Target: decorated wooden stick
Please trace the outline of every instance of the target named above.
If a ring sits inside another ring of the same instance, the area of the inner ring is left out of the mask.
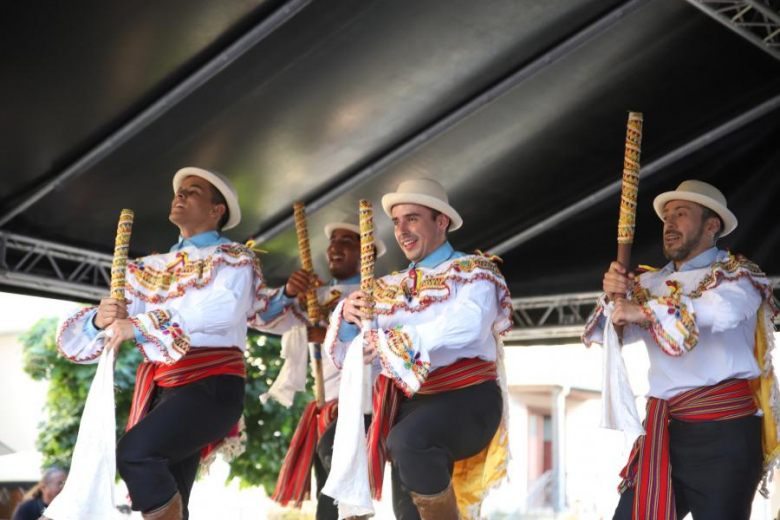
[[[630,269],[631,249],[634,236],[640,167],[643,115],[637,112],[629,112],[625,144],[624,163],[618,231],[618,250],[617,259],[626,269]]]
[[[126,271],[131,233],[134,219],[134,211],[127,209],[123,209],[120,215],[115,242],[115,247],[111,270],[111,276],[110,297],[114,299],[125,300]]]
[[[375,283],[374,271],[375,263],[375,248],[374,235],[373,212],[372,204],[369,200],[361,199],[359,203],[359,217],[361,260],[361,290],[373,305]],[[370,414],[372,410],[372,392],[373,382],[371,378],[371,365],[364,365],[363,410],[364,414]],[[372,305],[365,309],[370,317],[362,320],[364,332],[373,327],[374,310]]]
[[[618,243],[617,260],[626,270],[630,270],[631,252],[634,236],[640,167],[643,114],[638,112],[629,112],[626,135],[620,209],[618,225]],[[623,326],[616,326],[618,336],[622,342]],[[624,294],[610,295],[614,299],[626,299]]]
[[[309,275],[313,275],[313,265],[311,255],[305,211],[305,204],[302,202],[294,202],[294,218],[302,267]],[[322,407],[325,403],[325,398],[324,379],[320,345],[314,345],[311,351],[314,365],[315,395],[318,407]],[[307,302],[307,312],[312,325],[318,325],[321,318],[321,314],[319,304],[317,297],[316,288],[312,287],[306,294]]]
[[[371,201],[360,199],[359,216],[361,255],[361,289],[372,301],[374,291],[375,281],[374,277],[375,255],[373,212]],[[373,306],[367,309],[371,317],[367,320],[369,325],[373,320]]]

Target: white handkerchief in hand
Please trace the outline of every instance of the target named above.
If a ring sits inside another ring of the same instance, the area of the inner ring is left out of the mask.
[[[373,516],[374,512],[368,474],[367,445],[363,412],[364,386],[363,337],[365,328],[352,342],[348,348],[343,365],[339,394],[339,410],[334,442],[331,470],[322,492],[336,500],[339,511],[339,519],[365,515]]]
[[[633,442],[639,435],[643,435],[645,432],[638,415],[634,394],[629,381],[627,371],[621,351],[621,344],[610,316],[613,306],[612,302],[605,308],[606,322],[604,330],[603,353],[602,398],[602,412],[601,427],[625,432],[627,442]]]
[[[116,474],[115,458],[116,430],[114,391],[114,350],[103,349],[98,365],[97,371],[90,388],[81,420],[68,478],[61,492],[44,512],[45,516],[53,520],[105,520],[115,517],[114,489]],[[101,331],[93,341],[105,341],[106,334]]]
[[[306,326],[295,326],[282,335],[281,356],[285,361],[276,379],[268,392],[261,395],[260,400],[264,405],[271,397],[288,408],[293,404],[295,393],[305,391],[309,355],[307,330]]]

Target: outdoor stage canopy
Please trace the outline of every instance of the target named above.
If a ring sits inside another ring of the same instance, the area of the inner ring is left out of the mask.
[[[600,287],[602,273],[614,256],[619,192],[627,111],[642,111],[645,118],[635,262],[656,265],[665,263],[660,253],[661,224],[650,207],[653,197],[691,177],[714,183],[725,192],[741,226],[722,245],[755,260],[777,283],[780,270],[780,0],[563,0],[169,0],[158,2],[115,1],[51,2],[7,2],[0,7],[3,77],[0,83],[0,290],[92,301],[107,294],[108,268],[119,210],[129,207],[137,213],[131,247],[134,256],[168,249],[178,236],[168,217],[173,172],[188,165],[217,170],[231,178],[240,192],[244,222],[228,234],[239,241],[257,237],[268,282],[278,286],[298,264],[291,206],[296,199],[307,202],[316,270],[325,276],[323,224],[356,210],[359,198],[378,199],[407,177],[426,176],[442,182],[466,224],[450,238],[457,250],[498,252],[515,301],[517,327],[511,339],[518,342],[575,337]],[[399,269],[407,264],[396,247],[377,264],[378,272]],[[390,221],[378,215],[380,236],[394,244]]]

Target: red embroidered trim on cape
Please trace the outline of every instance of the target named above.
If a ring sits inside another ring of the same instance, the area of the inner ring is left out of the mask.
[[[189,288],[200,289],[207,286],[213,279],[217,267],[222,265],[233,268],[239,268],[251,264],[255,277],[255,299],[265,303],[261,306],[255,306],[261,313],[267,308],[268,298],[263,292],[265,284],[260,267],[260,261],[251,250],[239,244],[232,243],[219,245],[212,254],[203,259],[192,261],[187,260],[182,266],[173,271],[155,269],[145,265],[142,258],[135,262],[128,263],[128,281],[126,285],[126,291],[148,303],[158,304],[184,295]],[[143,288],[153,294],[145,294],[131,284],[131,278]],[[223,255],[235,258],[248,257],[233,264],[226,260]],[[190,279],[183,283],[179,283],[175,290],[169,291],[176,281],[185,277]]]
[[[464,284],[479,281],[488,281],[494,284],[499,291],[499,304],[510,324],[497,333],[504,334],[513,328],[513,310],[508,288],[500,272],[495,264],[482,257],[471,255],[453,260],[448,268],[440,273],[434,274],[423,274],[418,284],[420,296],[417,305],[411,307],[407,300],[403,288],[408,276],[400,279],[397,284],[390,285],[382,278],[377,280],[374,295],[376,301],[375,314],[380,315],[392,315],[401,310],[408,312],[420,312],[434,304],[446,301],[450,298],[452,291],[449,283],[457,283]],[[445,291],[442,296],[428,296],[423,293],[427,291]],[[461,273],[470,273],[477,269],[488,272],[479,272],[467,278]]]
[[[56,341],[57,348],[65,358],[73,362],[79,363],[96,359],[102,354],[102,348],[92,355],[84,357],[70,356],[62,349],[62,336],[67,328],[69,328],[74,322],[78,321],[86,314],[91,312],[98,307],[93,306],[87,307],[80,310],[62,323],[58,330]]]
[[[698,334],[695,321],[685,305],[678,300],[683,296],[693,299],[700,298],[705,291],[716,288],[723,282],[734,282],[746,277],[769,305],[775,316],[778,312],[774,304],[772,290],[770,284],[757,282],[755,278],[765,278],[766,276],[757,265],[740,255],[736,256],[729,253],[724,261],[717,261],[711,264],[709,272],[701,279],[694,290],[686,294],[682,293],[679,287],[679,283],[672,280],[666,280],[666,285],[671,287],[669,283],[673,283],[677,286],[676,293],[673,287],[672,296],[658,296],[650,292],[649,288],[641,286],[642,275],[636,276],[636,282],[631,294],[633,300],[641,305],[643,313],[647,316],[650,321],[648,328],[652,335],[655,342],[664,352],[673,357],[678,357],[695,347],[698,341]],[[688,332],[682,345],[678,345],[663,329],[649,306],[650,302],[655,302],[668,305],[670,313],[676,313],[678,317],[678,324]],[[665,348],[663,344],[669,345],[672,352]],[[663,341],[659,341],[659,335],[663,335]]]

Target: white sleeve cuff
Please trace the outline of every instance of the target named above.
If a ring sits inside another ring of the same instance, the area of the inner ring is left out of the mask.
[[[414,344],[415,334],[407,327],[397,327],[386,331],[381,329],[377,331],[378,341],[377,350],[383,369],[393,380],[396,385],[407,397],[411,397],[416,393],[427,378],[430,370],[430,362],[427,352],[422,351]]]
[[[130,320],[146,341],[137,344],[146,361],[168,364],[173,364],[184,356],[190,347],[190,340],[189,336],[180,323],[182,319],[174,319],[168,311],[158,309],[130,318]]]

